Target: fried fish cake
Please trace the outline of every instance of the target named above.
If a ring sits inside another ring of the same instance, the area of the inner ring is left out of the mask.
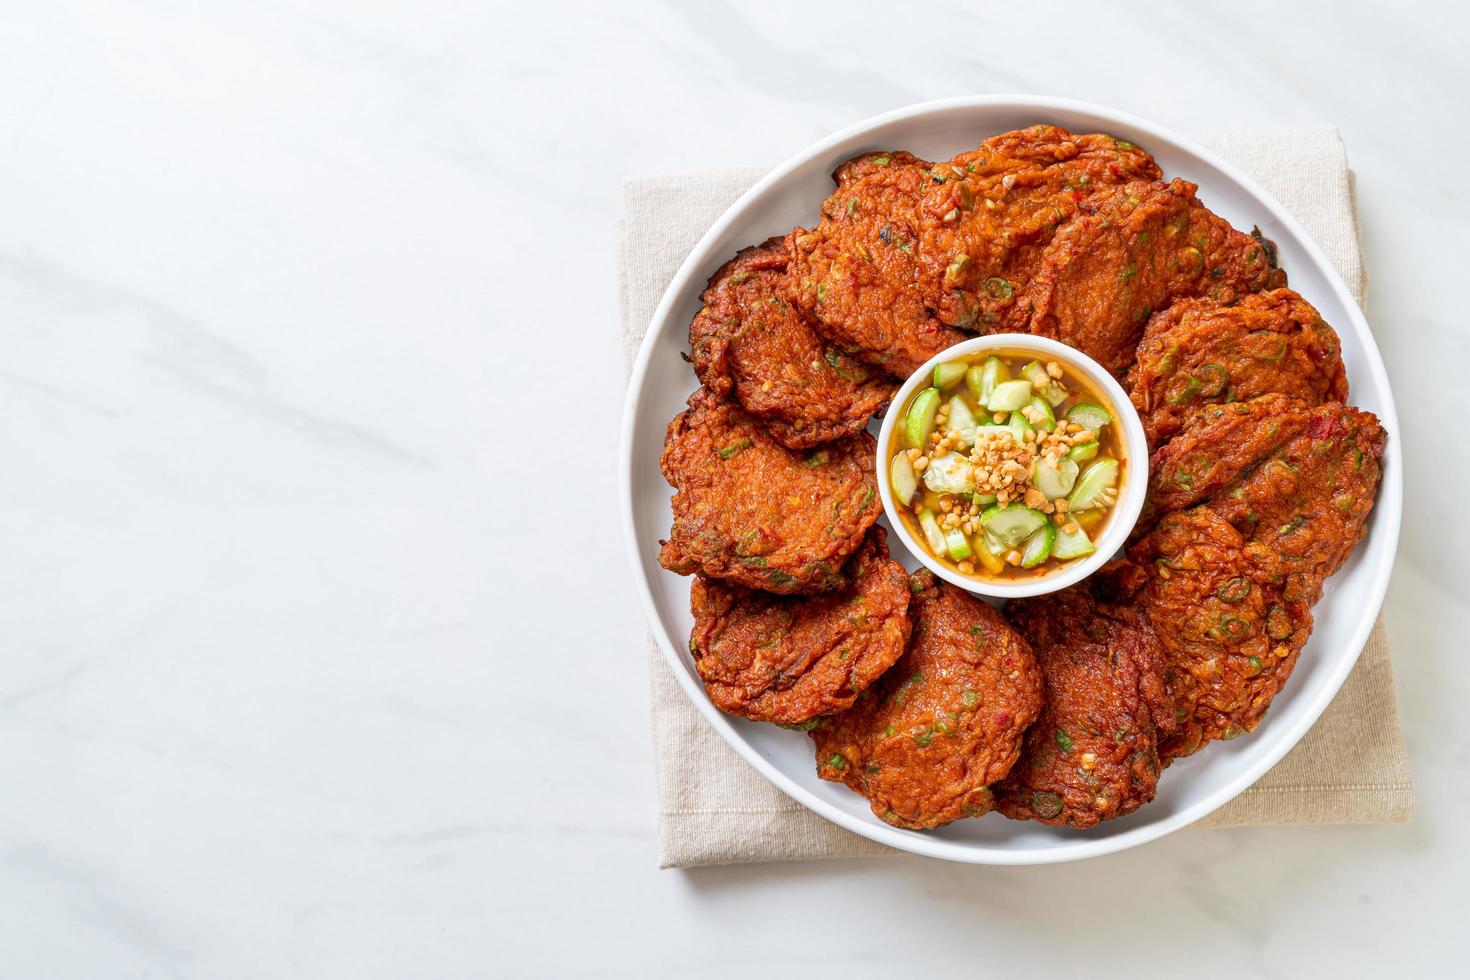
[[[1030,313],[1030,332],[1060,340],[1083,351],[1120,376],[1134,360],[1134,352],[1149,316],[1178,299],[1205,296],[1221,303],[1230,303],[1247,293],[1285,285],[1285,274],[1272,265],[1271,250],[1260,240],[1236,230],[1197,201],[1194,184],[1177,179],[1169,183],[1140,181],[1127,184],[1106,196],[1094,197],[1086,210],[1057,231],[1019,305]]]
[[[1165,651],[1167,687],[1177,721],[1175,732],[1160,742],[1160,757],[1166,761],[1194,752],[1209,740],[1228,739],[1253,730],[1289,677],[1312,627],[1309,604],[1283,595],[1283,569],[1277,558],[1261,545],[1248,542],[1229,521],[1205,504],[1167,517],[1128,553],[1144,585],[1129,604],[1143,615]]]
[[[1324,580],[1341,567],[1363,536],[1376,495],[1386,433],[1373,413],[1331,403],[1311,409],[1304,430],[1285,440],[1266,459],[1210,500],[1210,506],[1239,530],[1249,542],[1273,554],[1285,569],[1284,593],[1289,600],[1315,603],[1320,597]]]
[[[906,377],[935,354],[965,339],[965,335],[938,320],[927,308],[920,285],[917,249],[922,197],[930,181],[927,163],[906,154],[873,154],[838,170],[839,188],[823,205],[823,219],[811,229],[796,228],[790,235],[792,300],[813,319],[818,331],[841,350],[897,377]]]
[[[1247,537],[1278,553],[1288,564],[1292,593],[1315,603],[1325,579],[1339,569],[1362,536],[1376,494],[1385,435],[1373,414],[1331,403],[1313,408],[1282,395],[1270,395],[1248,401],[1208,407],[1184,430],[1155,453],[1150,462],[1150,489],[1137,529],[1141,534],[1165,515],[1205,501]]]
[[[994,608],[971,595],[921,572],[911,578],[913,635],[907,652],[852,708],[825,721],[811,733],[816,744],[818,772],[822,779],[843,782],[869,799],[874,813],[892,825],[913,829],[933,828],[966,816],[978,816],[993,808],[992,786],[1009,772],[1019,754],[1023,732],[1036,719],[1042,704],[1042,677],[1028,645]]]
[[[794,725],[845,709],[904,653],[910,634],[908,574],[900,563],[890,560],[883,528],[875,526],[844,568],[851,585],[840,591],[811,596],[780,596],[698,576],[691,587],[691,606],[695,622],[689,647],[712,702],[724,712],[755,720]]]
[[[846,584],[840,567],[859,545],[881,511],[874,474],[875,439],[865,431],[845,437],[807,454],[782,447],[753,416],[703,387],[690,396],[689,407],[670,422],[660,463],[662,473],[676,492],[672,500],[673,526],[658,559],[665,569],[686,575],[698,570],[709,576],[780,594],[826,591]]]
[[[1187,426],[1206,406],[1249,399],[1268,394],[1282,394],[1310,405],[1347,401],[1348,385],[1337,334],[1299,294],[1288,288],[1246,295],[1232,306],[1211,299],[1180,300],[1150,319],[1137,350],[1137,361],[1129,375],[1130,396],[1141,417],[1150,446],[1157,447]]]
[[[1158,736],[1174,728],[1173,708],[1165,690],[1163,647],[1132,609],[1114,610],[1095,601],[1083,586],[1034,599],[1016,600],[1007,605],[1006,616],[1032,647],[1044,676],[1046,700],[1039,719],[1027,732],[1019,761],[996,789],[996,808],[1011,819],[1032,819],[1054,826],[1085,828],[1134,811],[1154,797],[1159,775]]]
[[[918,276],[927,305],[943,323],[988,333],[1014,326],[1025,330],[1024,319],[1011,323],[1018,292],[1038,269],[1044,248],[1060,225],[1071,219],[1091,196],[1131,181],[1158,179],[1162,174],[1152,157],[1134,145],[1104,134],[1074,134],[1055,126],[1038,125],[992,137],[945,164],[932,166],[921,215]]]
[[[1272,394],[1246,401],[1210,406],[1199,411],[1189,426],[1153,453],[1150,459],[1148,499],[1138,525],[1140,532],[1148,530],[1161,516],[1208,500],[1231,485],[1290,440],[1307,430],[1312,410],[1308,404],[1281,394]]]
[[[796,301],[818,320],[819,330],[850,351],[902,377],[936,352],[962,339],[951,328],[991,332],[1004,327],[1018,291],[1039,264],[1042,247],[1091,195],[1131,180],[1156,179],[1161,173],[1149,155],[1131,144],[1102,134],[1075,135],[1057,127],[1040,125],[986,139],[977,149],[938,163],[895,152],[867,154],[843,165],[834,175],[839,188],[823,205],[823,219],[812,231],[799,230],[794,237]]]
[[[786,274],[789,257],[780,238],[744,249],[715,273],[702,296],[704,305],[690,325],[690,339],[693,367],[704,385],[723,397],[735,397],[749,413],[759,417],[776,440],[793,449],[804,449],[861,431],[890,398],[895,385],[885,374],[842,352],[817,334],[806,317],[787,301]]]

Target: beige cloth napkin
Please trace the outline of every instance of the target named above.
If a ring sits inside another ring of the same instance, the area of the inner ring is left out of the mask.
[[[899,852],[848,832],[796,803],[765,781],[714,733],[690,704],[650,636],[652,723],[657,763],[660,867],[894,854]],[[1210,827],[1269,824],[1404,822],[1414,808],[1414,793],[1406,748],[1399,725],[1385,632],[1381,619],[1338,696],[1304,739],[1255,785],[1195,826]],[[620,273],[626,368],[630,367],[663,290],[700,236],[767,169],[751,167],[629,181],[625,186]],[[1361,303],[1366,286],[1358,245],[1352,178],[1337,130],[1324,126],[1214,135],[1199,139],[1265,186],[1319,243]]]

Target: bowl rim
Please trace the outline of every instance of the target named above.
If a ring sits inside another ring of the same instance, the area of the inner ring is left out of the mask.
[[[1374,518],[1374,535],[1383,537],[1387,554],[1396,552],[1402,520],[1402,456],[1395,403],[1381,354],[1355,297],[1313,237],[1259,183],[1214,152],[1175,131],[1138,116],[1094,103],[1061,97],[1008,93],[952,97],[913,104],[863,119],[812,144],[787,159],[740,196],[700,238],[676,271],[654,312],[629,375],[619,447],[619,487],[624,535],[635,583],[649,626],[672,673],[700,715],[747,764],[783,793],[834,824],[873,841],[910,853],[963,863],[1010,866],[1064,863],[1120,852],[1157,839],[1193,823],[1229,802],[1259,779],[1302,739],[1337,693],[1361,653],[1384,600],[1393,565],[1390,559],[1369,569],[1366,610],[1346,643],[1351,653],[1340,657],[1316,700],[1306,705],[1289,726],[1280,729],[1274,744],[1217,790],[1161,819],[1104,838],[1077,838],[1049,846],[1020,849],[974,842],[958,842],[895,828],[874,819],[856,817],[808,791],[762,755],[714,706],[680,660],[678,648],[665,629],[641,557],[633,492],[633,454],[642,391],[656,341],[683,294],[699,287],[697,276],[710,263],[715,243],[759,199],[801,167],[854,138],[892,123],[952,110],[987,109],[1085,114],[1175,147],[1209,165],[1242,190],[1297,241],[1345,313],[1355,333],[1363,338],[1364,367],[1383,396],[1377,413],[1389,436]]]
[[[876,477],[885,513],[895,534],[922,565],[948,582],[971,593],[997,599],[1025,598],[1048,594],[1076,584],[1094,573],[1117,554],[1136,524],[1144,505],[1149,473],[1149,456],[1146,437],[1135,407],[1114,376],[1087,354],[1053,339],[1033,334],[1005,333],[971,337],[936,354],[910,376],[896,392],[882,420],[876,451]],[[892,496],[887,449],[903,407],[921,386],[928,382],[937,364],[984,351],[1005,349],[1043,355],[1046,359],[1062,361],[1100,388],[1111,402],[1123,429],[1126,460],[1124,489],[1093,554],[1051,574],[1006,583],[968,576],[946,566],[911,534]]]

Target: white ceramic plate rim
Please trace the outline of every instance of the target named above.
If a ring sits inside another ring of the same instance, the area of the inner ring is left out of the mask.
[[[939,352],[908,378],[895,394],[881,425],[876,452],[876,476],[884,511],[895,534],[920,563],[946,581],[975,594],[1000,599],[1032,597],[1052,593],[1076,583],[1095,572],[1121,548],[1143,509],[1148,481],[1148,455],[1146,439],[1137,411],[1117,381],[1092,358],[1055,340],[1037,335],[1006,333],[973,337]],[[919,387],[928,387],[937,364],[988,350],[1016,350],[1062,361],[1102,390],[1118,415],[1115,423],[1123,427],[1126,462],[1124,490],[1092,555],[1043,577],[1001,581],[968,577],[938,560],[910,532],[893,499],[887,450],[904,407]]]
[[[711,703],[700,685],[681,662],[677,646],[664,627],[642,565],[634,512],[632,463],[639,399],[654,345],[679,298],[700,284],[693,279],[710,264],[715,243],[748,206],[799,168],[869,130],[911,118],[956,108],[1033,109],[1042,120],[1047,112],[1088,114],[1111,120],[1118,128],[1174,145],[1209,164],[1242,189],[1297,240],[1348,316],[1348,324],[1362,345],[1366,367],[1383,398],[1376,412],[1389,435],[1374,519],[1373,537],[1384,536],[1388,556],[1396,552],[1401,523],[1402,467],[1396,411],[1386,371],[1369,326],[1345,283],[1315,241],[1263,188],[1223,158],[1175,132],[1128,113],[1079,100],[1019,94],[1002,94],[933,100],[871,117],[821,140],[781,164],[738,199],[700,239],[675,274],[654,313],[631,374],[620,441],[619,479],[624,532],[638,590],[657,643],[687,696],[709,724],[753,768],[785,794],[825,818],[868,839],[908,852],[957,862],[998,865],[1051,864],[1114,853],[1156,839],[1199,820],[1239,795],[1292,749],[1334,698],[1359,656],[1380,609],[1392,571],[1392,557],[1364,570],[1370,577],[1366,590],[1370,598],[1348,640],[1349,654],[1337,657],[1316,698],[1295,715],[1289,727],[1278,730],[1273,746],[1212,793],[1166,817],[1108,837],[1079,839],[1053,846],[1016,850],[913,833],[854,816],[820,799],[780,771],[750,745]]]

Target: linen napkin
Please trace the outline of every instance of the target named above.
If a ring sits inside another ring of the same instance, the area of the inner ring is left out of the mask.
[[[760,777],[701,720],[649,635],[652,728],[657,764],[660,867],[894,854],[901,853],[838,827],[793,801]],[[1297,746],[1251,788],[1193,826],[1220,827],[1260,824],[1365,823],[1406,822],[1414,806],[1414,794],[1406,747],[1399,725],[1385,631],[1381,618],[1338,696]],[[769,168],[744,168],[629,180],[625,186],[619,265],[626,370],[630,370],[647,325],[668,282],[703,232]],[[1352,177],[1341,140],[1333,126],[1319,126],[1210,135],[1198,139],[1261,183],[1316,239],[1361,304],[1366,284],[1359,251]]]

